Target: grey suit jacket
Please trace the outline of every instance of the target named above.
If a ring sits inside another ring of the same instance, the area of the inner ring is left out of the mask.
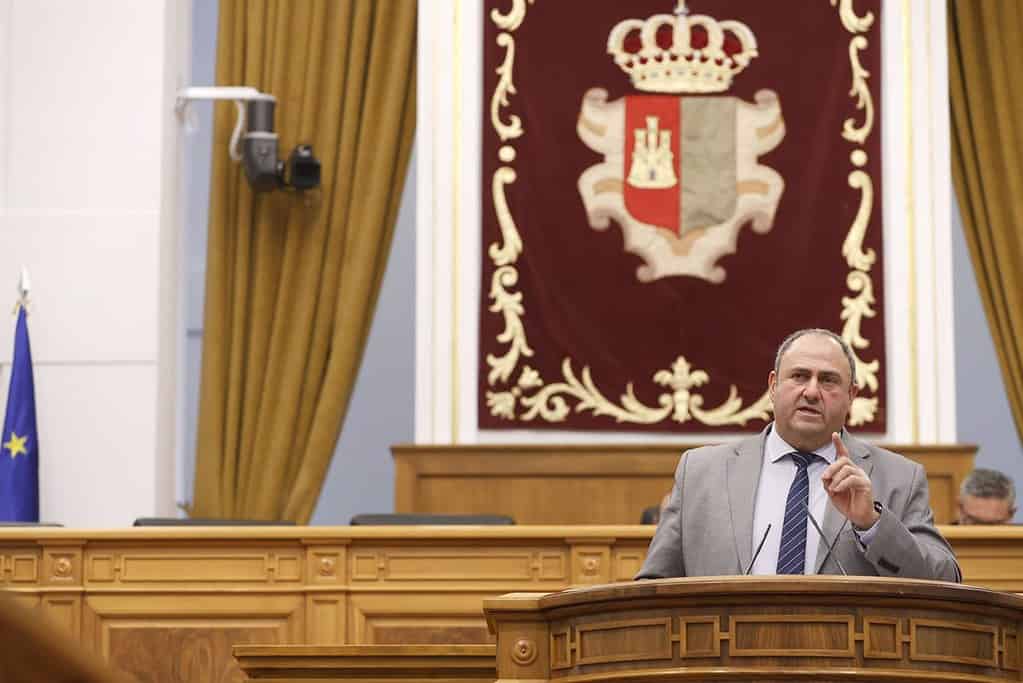
[[[684,453],[676,469],[675,485],[637,579],[687,576],[739,575],[750,565],[754,549],[753,516],[767,429],[758,435],[732,444],[698,448]],[[934,528],[924,467],[897,454],[859,441],[844,431],[843,440],[852,458],[870,477],[875,499],[883,505],[877,533],[865,549],[848,523],[828,499],[822,526],[829,541],[842,529],[833,551],[849,574],[961,581],[961,573],[949,544]],[[837,574],[841,571],[833,556],[826,559],[826,543],[820,542],[815,568],[821,573]]]

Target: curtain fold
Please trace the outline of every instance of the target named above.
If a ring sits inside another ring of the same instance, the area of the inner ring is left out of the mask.
[[[1023,31],[1023,6],[1016,0],[950,0],[948,5],[950,94],[952,127],[952,165],[954,184],[977,282],[998,357],[1018,434],[1023,438],[1023,95],[1015,80],[1023,63],[1023,47],[1017,38]]]
[[[310,520],[335,447],[361,359],[387,259],[415,130],[416,3],[411,0],[220,0],[216,78],[218,85],[250,85],[277,96],[276,126],[283,158],[299,143],[311,143],[322,165],[322,187],[305,193],[252,193],[241,169],[226,153],[235,117],[233,103],[220,104],[216,110],[196,468],[192,515],[199,517]]]

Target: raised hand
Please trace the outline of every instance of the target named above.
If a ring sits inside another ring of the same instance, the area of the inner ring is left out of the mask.
[[[870,528],[880,516],[874,507],[871,481],[865,472],[850,459],[848,450],[842,442],[838,433],[834,432],[831,436],[832,442],[835,446],[837,456],[835,462],[828,466],[822,475],[822,483],[834,506],[857,528],[862,530]]]

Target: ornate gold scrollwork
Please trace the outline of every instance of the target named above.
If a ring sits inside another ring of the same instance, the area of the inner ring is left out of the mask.
[[[743,425],[751,419],[768,419],[769,396],[766,392],[754,405],[744,408],[734,385],[730,389],[729,398],[721,405],[711,410],[702,410],[704,398],[690,390],[709,382],[709,376],[702,370],[692,370],[691,365],[682,355],[673,364],[671,370],[659,370],[654,375],[654,383],[674,390],[658,396],[658,407],[651,407],[641,402],[635,395],[631,382],[617,404],[610,402],[595,385],[588,367],[582,369],[581,378],[576,378],[569,358],[564,359],[562,366],[564,381],[545,385],[533,396],[522,396],[521,402],[527,409],[520,419],[530,421],[538,416],[549,422],[563,422],[570,411],[565,396],[576,399],[575,412],[589,411],[598,416],[610,416],[620,423],[655,424],[669,417],[676,423],[684,423],[694,418],[702,423],[715,426],[732,424]]]
[[[860,206],[842,246],[842,254],[850,268],[866,272],[870,270],[876,259],[876,255],[873,249],[863,250],[863,243],[873,206],[873,186],[870,176],[862,170],[855,170],[848,176],[848,183],[851,188],[860,190]]]
[[[505,48],[505,55],[503,63],[495,70],[500,77],[491,100],[491,120],[495,130],[502,141],[520,137],[523,133],[520,117],[514,114],[509,115],[508,123],[504,123],[500,118],[500,109],[509,105],[508,96],[517,92],[512,79],[515,53],[515,46],[514,39],[507,33],[502,33],[497,36],[496,41],[498,45]]]
[[[502,30],[513,31],[518,29],[525,17],[526,11],[526,0],[512,0],[512,7],[506,15],[502,15],[496,8],[491,11],[491,19],[496,26]],[[529,0],[529,4],[533,4],[534,0]]]
[[[850,270],[846,282],[847,286],[856,296],[841,297],[842,309],[840,317],[843,322],[841,336],[851,347],[856,363],[856,375],[861,388],[876,394],[879,384],[880,362],[876,359],[866,363],[861,357],[861,352],[869,348],[870,342],[861,334],[862,319],[875,317],[873,286],[869,273],[876,261],[876,252],[872,249],[863,250],[863,246],[874,203],[873,181],[869,173],[861,169],[867,162],[866,152],[856,148],[849,157],[855,169],[848,175],[848,183],[851,188],[860,190],[860,204],[842,246],[842,253]],[[856,109],[864,111],[864,121],[859,127],[851,117],[843,121],[842,138],[857,145],[863,145],[873,132],[874,114],[873,98],[868,85],[869,72],[860,64],[859,53],[870,45],[867,38],[859,34],[868,31],[874,23],[874,15],[869,12],[862,17],[855,14],[851,0],[840,0],[839,13],[843,26],[852,35],[848,51],[852,76],[852,86],[848,95],[856,100]],[[848,420],[851,426],[859,426],[874,421],[878,408],[878,398],[860,395],[853,400]],[[832,6],[836,6],[836,0],[831,0]]]
[[[873,318],[876,314],[872,306],[875,301],[870,275],[861,271],[851,271],[847,277],[847,285],[852,291],[860,293],[855,297],[843,297],[841,318],[844,322],[841,335],[851,347],[856,358],[857,376],[861,387],[865,387],[876,393],[879,385],[878,377],[879,363],[876,359],[868,363],[859,358],[856,350],[869,348],[869,341],[862,336],[860,326],[863,318]]]
[[[580,381],[574,374],[570,358],[564,358],[562,365],[564,381],[545,385],[533,396],[522,396],[521,402],[527,409],[520,419],[530,421],[538,416],[549,422],[563,422],[570,411],[565,396],[576,399],[575,412],[592,411],[595,416],[612,416],[618,423],[653,424],[662,420],[672,411],[669,395],[661,395],[661,409],[650,408],[641,403],[634,395],[631,382],[628,386],[626,394],[621,397],[622,405],[612,404],[597,388],[593,381],[588,367],[583,367]]]
[[[522,250],[523,243],[507,204],[504,192],[504,186],[515,182],[517,176],[513,168],[507,167],[501,167],[496,170],[492,182],[492,195],[495,211],[502,233],[502,245],[495,243],[490,245],[488,253],[496,266],[506,266],[516,262]]]
[[[870,29],[874,21],[874,13],[868,12],[863,17],[857,16],[853,8],[853,0],[830,0],[832,7],[839,3],[839,12],[840,18],[845,29],[851,33],[863,33]]]
[[[506,382],[517,365],[520,355],[533,356],[533,351],[528,345],[521,316],[524,312],[521,292],[509,291],[518,281],[518,272],[513,266],[505,265],[496,269],[492,277],[490,297],[494,301],[487,310],[503,315],[505,325],[504,329],[497,337],[498,342],[509,345],[507,352],[498,357],[488,353],[486,360],[491,369],[488,375],[488,383],[492,385],[499,381]]]
[[[874,119],[874,110],[873,99],[866,81],[870,74],[862,66],[859,60],[859,52],[868,47],[868,40],[862,36],[856,36],[850,41],[849,54],[853,81],[849,95],[857,97],[856,108],[864,111],[864,121],[862,125],[857,127],[852,117],[844,121],[842,135],[844,139],[861,145],[865,141],[872,131]]]

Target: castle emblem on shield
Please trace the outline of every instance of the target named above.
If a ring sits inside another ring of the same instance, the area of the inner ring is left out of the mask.
[[[585,170],[577,182],[592,229],[606,230],[612,219],[622,227],[625,248],[645,260],[636,277],[644,282],[675,275],[698,277],[717,284],[725,279],[725,269],[716,263],[721,256],[735,252],[739,229],[749,221],[758,234],[770,231],[785,182],[775,170],[759,163],[757,158],[778,146],[786,134],[779,98],[773,90],[759,90],[751,103],[725,94],[734,78],[758,55],[755,36],[745,24],[733,20],[719,21],[707,15],[689,15],[683,0],[673,14],[658,14],[645,20],[627,19],[614,26],[608,38],[608,51],[639,91],[654,94],[628,95],[608,103],[608,91],[594,87],[584,94],[576,130],[583,142],[605,160]]]

